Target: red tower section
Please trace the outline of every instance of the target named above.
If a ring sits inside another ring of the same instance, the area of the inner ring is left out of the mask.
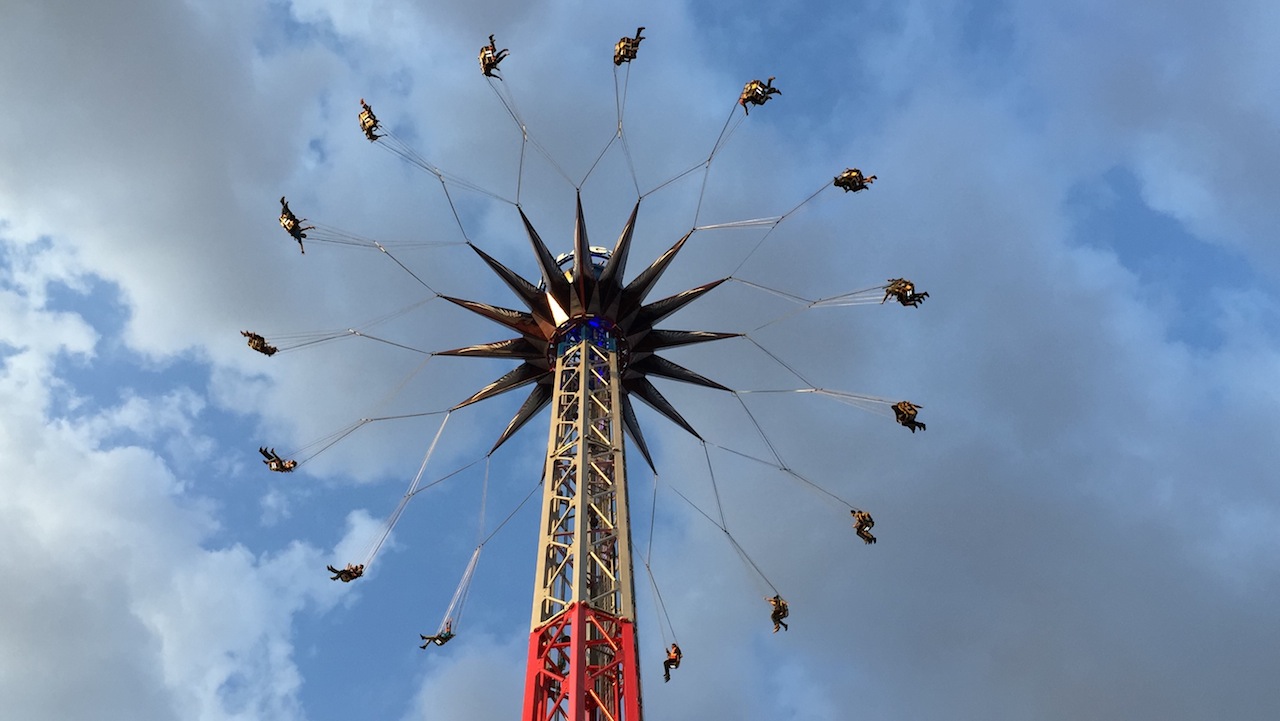
[[[574,604],[570,609],[531,634],[527,670],[525,703],[522,718],[532,721],[555,721],[561,719],[641,719],[635,623],[588,608],[585,604]]]

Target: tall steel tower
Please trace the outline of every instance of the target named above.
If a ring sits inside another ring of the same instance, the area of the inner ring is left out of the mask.
[[[598,315],[569,320],[556,341],[551,421],[543,483],[544,488],[523,719],[640,719],[640,709],[629,520],[619,384],[619,339]]]
[[[524,303],[527,312],[453,298],[449,300],[520,333],[518,338],[443,352],[450,355],[521,359],[522,364],[459,404],[458,408],[524,385],[535,386],[494,446],[495,450],[546,405],[552,408],[543,481],[543,496],[523,714],[524,721],[641,721],[641,704],[624,435],[629,435],[652,468],[653,464],[630,401],[632,394],[697,437],[697,433],[647,379],[650,374],[724,390],[729,389],[657,355],[664,348],[732,337],[737,334],[655,329],[654,325],[723,282],[718,280],[649,304],[643,301],[690,235],[686,235],[625,286],[622,282],[639,206],[633,210],[613,250],[589,246],[580,198],[572,252],[554,258],[521,210],[542,277],[537,287],[473,246],[475,250]]]

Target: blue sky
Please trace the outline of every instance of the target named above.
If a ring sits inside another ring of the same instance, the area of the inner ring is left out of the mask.
[[[461,229],[436,179],[365,142],[356,125],[360,97],[431,163],[507,199],[516,197],[554,251],[568,248],[574,188],[537,152],[521,157],[521,137],[474,61],[489,32],[512,51],[501,71],[531,134],[575,180],[585,173],[616,126],[612,43],[645,24],[647,37],[628,76],[625,129],[643,190],[705,159],[744,82],[773,75],[784,93],[746,118],[711,164],[699,223],[782,214],[851,164],[880,176],[870,193],[823,192],[764,238],[761,228],[696,232],[654,297],[728,275],[816,300],[906,275],[932,294],[921,309],[879,305],[813,309],[755,331],[791,308],[775,296],[729,282],[664,325],[745,332],[816,386],[922,403],[926,434],[815,394],[724,394],[659,383],[709,442],[709,450],[644,409],[640,417],[659,469],[656,513],[653,476],[630,454],[638,544],[647,548],[653,514],[653,569],[671,620],[656,614],[646,576],[636,578],[646,712],[654,718],[845,719],[853,712],[888,719],[1271,719],[1276,707],[1278,512],[1274,443],[1280,419],[1275,166],[1280,159],[1275,6],[1268,3],[961,3],[665,4],[657,8],[569,3],[138,2],[127,9],[17,0],[0,13],[0,176],[0,564],[13,582],[0,591],[0,692],[15,719],[508,719],[520,713],[537,506],[528,503],[484,548],[458,641],[421,653],[414,639],[437,626],[473,549],[538,483],[545,415],[490,458],[414,499],[366,579],[331,583],[322,567],[359,557],[418,469],[441,417],[369,424],[287,476],[267,473],[256,448],[298,449],[360,418],[443,410],[507,369],[504,364],[432,357],[353,337],[267,358],[246,349],[239,330],[281,334],[355,327],[433,295],[379,252],[311,242],[303,256],[275,222],[282,193],[301,216],[377,240],[454,242],[396,253],[434,291],[508,306],[518,303],[460,241],[463,236],[527,277],[536,273],[513,206],[454,186]],[[736,340],[671,353],[672,359],[742,391],[799,387],[798,379],[752,343]],[[432,351],[501,338],[505,331],[437,298],[378,328],[379,335]],[[451,414],[425,479],[482,459],[524,395],[517,393]],[[629,165],[615,146],[581,189],[592,243],[610,246],[637,197]],[[643,200],[632,273],[688,230],[702,179],[695,174]],[[675,489],[712,508],[708,454],[731,532],[793,606],[792,631],[771,635],[760,581]],[[843,509],[781,472],[719,449],[768,454],[743,403],[790,468],[875,514],[879,544],[862,546]],[[655,683],[661,647],[674,631],[686,658],[670,684]]]

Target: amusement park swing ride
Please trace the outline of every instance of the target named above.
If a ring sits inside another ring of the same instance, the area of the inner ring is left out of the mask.
[[[284,457],[266,446],[259,449],[269,471],[290,473],[366,424],[410,417],[443,416],[417,475],[360,560],[329,568],[335,581],[353,582],[365,575],[413,496],[460,473],[474,463],[424,484],[425,472],[452,412],[512,390],[529,389],[525,399],[484,458],[488,456],[547,408],[550,422],[540,481],[516,510],[541,490],[539,532],[522,717],[529,721],[640,721],[642,713],[634,575],[637,554],[653,582],[649,559],[633,548],[626,450],[630,444],[656,476],[656,465],[636,414],[635,399],[703,443],[769,466],[808,485],[848,509],[855,533],[867,544],[875,543],[870,513],[847,502],[774,458],[759,458],[706,441],[650,379],[655,377],[732,394],[748,410],[741,394],[760,391],[735,390],[659,355],[670,349],[743,337],[803,381],[801,376],[748,334],[660,327],[669,317],[728,282],[777,296],[799,308],[895,303],[916,308],[928,296],[903,277],[827,298],[809,299],[730,275],[654,301],[648,297],[682,249],[698,234],[729,228],[758,228],[764,231],[752,254],[778,225],[831,186],[856,195],[870,188],[876,177],[849,166],[788,212],[772,217],[699,225],[697,214],[687,232],[639,272],[629,276],[628,267],[643,199],[685,176],[703,172],[702,194],[711,164],[749,113],[782,93],[772,78],[745,83],[710,153],[688,169],[642,193],[637,179],[635,204],[612,247],[590,245],[580,191],[596,165],[577,183],[562,172],[577,194],[573,239],[567,250],[555,256],[517,200],[508,200],[436,166],[379,119],[370,103],[360,99],[359,128],[367,140],[437,178],[467,247],[505,284],[521,305],[518,309],[438,294],[398,256],[404,245],[380,242],[299,217],[282,196],[279,223],[304,253],[309,243],[351,245],[382,253],[432,295],[505,327],[515,337],[447,350],[421,351],[415,343],[374,336],[368,331],[386,318],[337,333],[264,335],[244,330],[250,348],[268,357],[344,337],[361,337],[427,355],[498,359],[518,365],[446,410],[362,419]],[[530,244],[539,275],[531,281],[473,243],[453,198],[458,189],[481,192],[513,206]],[[478,55],[481,72],[521,134],[521,159],[529,147],[555,162],[530,134],[500,67],[509,54],[491,36]],[[626,90],[645,28],[619,39],[613,52],[618,129],[595,162],[616,145],[622,148],[634,180],[636,176],[624,123]],[[424,649],[454,641],[482,548],[515,515],[515,511],[477,544],[437,631],[420,637]],[[813,387],[785,391],[818,394],[891,417],[912,432],[925,429],[914,403]],[[722,531],[734,550],[775,593],[768,603],[774,630],[785,628],[789,605],[730,532],[722,511],[714,517],[674,489],[696,511]],[[684,655],[673,637],[663,665],[666,679]],[[412,312],[426,299],[392,315]]]

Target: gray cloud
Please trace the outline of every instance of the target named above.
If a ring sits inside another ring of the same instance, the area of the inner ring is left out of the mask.
[[[712,164],[703,223],[783,213],[849,164],[880,174],[873,191],[850,196],[830,189],[776,229],[736,274],[746,279],[817,298],[907,275],[932,294],[925,306],[813,309],[751,335],[816,385],[921,402],[929,432],[912,436],[886,419],[817,396],[741,396],[791,467],[877,515],[877,546],[857,544],[843,507],[766,467],[711,450],[730,530],[794,606],[793,630],[770,635],[763,589],[713,526],[665,489],[670,484],[713,508],[702,447],[647,417],[662,469],[654,569],[688,660],[670,684],[653,683],[665,632],[640,586],[646,707],[657,717],[818,718],[1266,718],[1278,702],[1264,675],[1275,657],[1275,522],[1280,503],[1273,485],[1277,351],[1273,286],[1219,289],[1198,300],[1221,342],[1199,348],[1172,338],[1180,307],[1111,249],[1079,238],[1066,205],[1073,190],[1120,166],[1138,177],[1142,200],[1200,241],[1236,249],[1273,280],[1274,183],[1266,172],[1275,122],[1268,7],[1103,7],[1079,2],[1047,9],[1017,4],[965,13],[918,4],[819,9],[793,34],[729,26],[703,25],[684,8],[645,18],[554,3],[495,10],[386,3],[377,14],[334,3],[297,3],[268,11],[247,3],[214,13],[165,2],[128,14],[23,3],[0,31],[0,91],[41,119],[41,144],[29,142],[31,115],[0,117],[0,211],[10,252],[0,305],[15,353],[4,358],[9,407],[43,407],[31,388],[54,374],[59,352],[90,359],[99,328],[43,304],[46,284],[92,274],[118,285],[129,310],[125,343],[161,363],[197,363],[209,376],[207,409],[188,396],[147,391],[87,425],[49,426],[39,413],[9,413],[5,477],[28,479],[7,497],[6,547],[48,571],[27,595],[0,596],[0,607],[32,623],[10,629],[4,646],[31,660],[5,693],[32,716],[83,717],[89,703],[146,718],[185,717],[195,708],[268,717],[326,717],[316,666],[292,656],[291,628],[333,604],[309,546],[210,543],[223,512],[181,491],[183,477],[144,449],[93,446],[126,418],[148,443],[216,435],[201,414],[231,411],[267,443],[299,446],[367,414],[443,408],[502,370],[435,359],[399,391],[421,358],[355,338],[266,360],[245,350],[237,330],[343,329],[431,295],[379,253],[311,245],[304,257],[273,223],[281,193],[306,217],[380,239],[460,239],[436,179],[399,164],[357,135],[357,98],[371,99],[383,120],[438,165],[512,199],[521,138],[475,70],[475,51],[490,31],[513,50],[503,80],[534,137],[578,181],[617,122],[606,55],[616,34],[651,27],[629,85],[626,126],[641,190],[705,159],[742,83],[762,66],[777,67],[785,94],[742,124]],[[471,618],[496,640],[452,646],[420,668],[398,658],[347,679],[396,688],[405,714],[505,716],[516,707],[525,625],[521,602],[486,600]],[[366,427],[290,481],[379,484],[415,470],[434,424]],[[766,458],[769,452],[734,398],[663,385],[709,440]],[[502,304],[515,303],[464,248],[449,246],[405,256],[433,289]],[[699,232],[659,292],[678,290],[734,271],[761,231]],[[615,146],[583,189],[593,242],[608,245],[636,197],[626,162]],[[688,365],[744,390],[802,384],[745,341],[688,353]],[[511,206],[458,192],[466,234],[523,273],[534,273]],[[521,202],[547,240],[568,237],[574,188],[530,148]],[[695,175],[642,201],[639,261],[665,249],[690,226],[700,178]],[[386,330],[436,349],[502,337],[502,331],[435,301]],[[671,325],[751,330],[787,304],[727,285]],[[437,468],[479,457],[512,409],[482,407],[451,417]],[[384,603],[421,608],[424,594],[445,594],[386,566],[376,588],[325,619],[343,625]],[[396,561],[468,543],[470,528],[405,529]],[[300,504],[272,532],[337,535],[302,525],[311,488],[252,497]],[[493,576],[525,578],[527,547],[485,556]],[[845,32],[851,51],[813,68],[816,40]],[[536,422],[498,459],[513,464],[542,445]],[[374,521],[354,514],[336,555],[349,554]],[[371,485],[358,508],[390,506],[402,486]],[[455,498],[445,489],[413,510],[435,520]],[[76,495],[57,491],[72,441]],[[211,623],[193,624],[175,608],[219,609]],[[59,693],[74,678],[94,679],[82,695]],[[39,683],[47,667],[80,672]],[[124,560],[125,577],[94,571]],[[109,675],[88,662],[116,657]]]

